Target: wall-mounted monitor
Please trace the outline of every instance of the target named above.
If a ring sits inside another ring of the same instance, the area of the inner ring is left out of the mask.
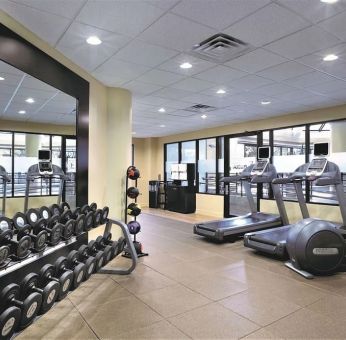
[[[268,146],[264,146],[266,147],[258,147],[258,159],[269,159],[270,157],[270,147]]]
[[[51,160],[51,151],[49,150],[38,150],[38,159],[41,160]]]
[[[314,146],[314,156],[328,156],[329,152],[329,143],[315,143]]]

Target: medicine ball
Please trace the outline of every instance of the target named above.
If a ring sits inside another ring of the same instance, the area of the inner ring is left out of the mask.
[[[138,216],[141,212],[141,208],[139,204],[135,203],[130,203],[127,208],[127,211],[128,215],[134,216]]]
[[[136,180],[140,177],[140,173],[138,169],[134,166],[129,166],[127,170],[127,177],[132,180]]]
[[[133,235],[134,235],[140,232],[141,228],[141,226],[139,222],[135,221],[131,221],[127,224],[129,231],[129,233]]]
[[[139,193],[139,192],[138,188],[134,187],[129,187],[127,190],[127,196],[132,199],[134,199],[138,197]]]

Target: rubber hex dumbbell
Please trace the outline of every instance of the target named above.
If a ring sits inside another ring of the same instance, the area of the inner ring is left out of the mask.
[[[46,206],[43,206],[39,209],[40,217],[46,219],[44,220],[49,220],[51,218],[52,214],[52,213],[51,209]]]
[[[89,218],[90,220],[92,215],[92,222],[93,220],[92,227],[98,227],[96,226],[100,225],[102,216],[102,210],[98,209],[97,208],[97,204],[95,203],[93,203],[89,205],[85,204],[81,209],[81,213],[85,214],[86,216],[86,222],[87,222]]]
[[[51,209],[51,214],[54,215],[59,215],[59,217],[62,212],[62,210],[60,206],[61,205],[55,204],[53,204],[49,206],[50,211]]]
[[[27,327],[36,317],[40,309],[42,302],[42,295],[36,292],[31,293],[24,299],[20,301],[20,289],[19,285],[15,284],[9,284],[1,291],[0,296],[0,309],[5,311],[0,316],[0,326],[3,330],[6,325],[9,326],[8,323],[13,323],[13,327],[10,332],[15,331],[14,326],[16,324],[20,330],[21,329]],[[17,309],[13,309],[12,307],[17,307]],[[11,318],[14,318],[11,322]]]
[[[78,252],[74,250],[72,250],[68,255],[66,260],[64,263],[65,267],[73,271],[73,279],[71,287],[71,289],[75,289],[83,282],[85,275],[86,269],[86,265],[83,263],[78,261]]]
[[[53,245],[57,245],[60,241],[61,240],[64,229],[63,225],[58,222],[59,220],[59,215],[52,215],[48,220],[44,220],[44,222],[41,222],[41,227],[45,228],[48,232],[50,237],[49,238],[49,244],[55,246]]]
[[[33,233],[37,238],[39,235],[46,234],[46,243],[54,246],[54,245],[58,244],[61,238],[62,229],[58,227],[53,227],[48,226],[48,220],[42,217],[39,210],[35,209],[29,209],[26,214],[25,217],[27,221],[31,227]],[[22,213],[17,213],[14,218],[14,222],[15,226],[22,223],[21,222],[24,217]]]
[[[1,217],[2,224],[3,228],[0,234],[0,244],[2,249],[2,253],[3,261],[7,261],[6,259],[6,255],[14,260],[21,260],[25,258],[30,255],[31,243],[31,239],[28,235],[30,232],[30,226],[24,224],[21,228],[15,230],[16,234],[15,236],[12,229],[12,222],[9,218]]]
[[[41,294],[42,298],[42,303],[39,312],[39,314],[47,313],[46,312],[51,309],[58,297],[60,289],[60,283],[55,281],[51,281],[46,284],[41,288],[39,286],[39,275],[35,273],[28,273],[21,282],[20,289],[21,287],[21,291],[20,298],[25,299],[33,292]]]
[[[112,259],[116,257],[120,252],[119,249],[119,245],[118,241],[114,240],[112,240],[112,235],[110,232],[106,232],[102,237],[102,242],[104,246],[108,245],[112,247],[113,251],[113,255]]]
[[[106,206],[102,209],[101,220],[101,224],[104,224],[108,222],[109,209],[110,208]]]
[[[105,263],[105,259],[104,252],[100,250],[97,249],[95,241],[90,241],[88,244],[88,255],[95,257],[96,263],[95,268],[95,272],[97,272],[103,267]]]
[[[13,233],[10,229],[9,225],[10,225],[11,221],[5,217],[1,217],[0,220],[0,269],[6,267],[10,262],[11,261],[9,257],[11,249],[8,243],[8,238],[12,238]]]
[[[61,202],[59,206],[62,213],[66,210],[70,210],[71,209],[69,204],[66,202]]]
[[[95,245],[97,249],[103,251],[104,253],[104,257],[105,261],[104,263],[105,265],[115,257],[114,249],[113,249],[111,245],[108,245],[104,243],[103,236],[98,236],[95,241]]]
[[[49,264],[44,265],[41,269],[39,273],[39,285],[42,287],[46,285],[52,281],[59,283],[60,287],[57,298],[58,302],[66,297],[71,287],[73,280],[73,272],[66,268],[66,263],[67,259],[64,257],[59,257],[55,263],[55,265]]]
[[[95,271],[96,267],[96,261],[95,257],[88,254],[88,246],[86,245],[81,245],[78,250],[78,260],[86,265],[85,280],[88,280],[90,277]],[[101,266],[102,268],[103,261],[102,257],[101,256],[102,264],[101,262]]]

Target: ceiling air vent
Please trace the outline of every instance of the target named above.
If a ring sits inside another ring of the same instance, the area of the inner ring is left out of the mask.
[[[199,113],[203,113],[212,111],[217,110],[217,108],[212,106],[200,104],[196,104],[196,105],[189,107],[188,107],[184,109],[186,111]]]
[[[194,46],[191,53],[195,56],[206,60],[218,63],[223,63],[236,58],[251,51],[255,48],[249,44],[242,41],[238,39],[223,33],[219,33],[214,35],[198,44]]]

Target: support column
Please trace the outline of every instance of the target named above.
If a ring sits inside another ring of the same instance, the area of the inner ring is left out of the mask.
[[[26,134],[25,139],[25,153],[26,157],[38,157],[38,151],[40,147],[40,136],[35,134]]]
[[[331,148],[330,153],[346,152],[344,151],[346,151],[346,133],[345,135],[346,127],[346,123],[344,122],[333,122],[335,123],[330,123],[331,125]]]

